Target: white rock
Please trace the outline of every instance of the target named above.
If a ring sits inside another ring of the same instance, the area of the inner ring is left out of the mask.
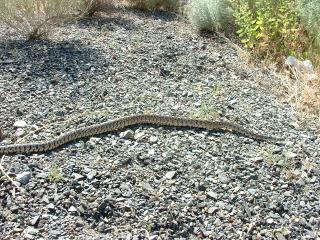
[[[101,140],[101,138],[96,137],[91,137],[89,140],[89,142],[91,145],[95,145],[99,143]]]
[[[18,128],[24,128],[28,126],[28,125],[25,121],[21,120],[16,121],[13,125],[13,127]]]
[[[141,186],[143,189],[148,191],[149,192],[154,192],[154,190],[150,184],[146,182],[142,182],[141,185]]]
[[[208,196],[216,200],[217,200],[218,196],[216,192],[210,191],[208,191],[207,194]]]
[[[143,132],[139,132],[137,130],[134,136],[134,139],[140,141],[138,140],[142,140],[145,136],[145,133]]]
[[[208,209],[208,213],[211,214],[219,210],[217,209],[219,208],[213,207],[211,207]]]
[[[77,212],[77,209],[73,206],[72,206],[67,210],[70,212]]]
[[[265,221],[269,224],[271,224],[275,221],[271,218],[269,218]]]
[[[165,178],[170,179],[171,179],[176,175],[176,171],[170,171],[166,173]]]
[[[220,173],[218,177],[219,177],[219,181],[222,183],[228,184],[231,180],[227,174],[225,173]]]
[[[150,136],[149,141],[151,143],[156,143],[158,140],[159,139],[155,136]]]
[[[72,175],[74,178],[74,180],[79,181],[84,179],[86,177],[82,175],[77,173],[73,173]]]
[[[28,227],[26,230],[26,233],[33,235],[37,235],[39,231],[39,230],[32,227]]]
[[[256,189],[252,188],[248,189],[248,191],[251,195],[255,195],[256,193]]]
[[[134,139],[134,132],[133,131],[129,129],[130,130],[127,130],[123,132],[120,133],[120,137],[122,138],[129,139]]]
[[[47,209],[52,210],[56,209],[55,208],[54,204],[50,203],[47,205]]]
[[[297,154],[290,151],[286,151],[285,150],[284,155],[286,158],[287,159],[294,159],[297,155]]]
[[[23,136],[25,134],[25,130],[21,128],[18,128],[15,133],[16,136],[19,137]]]
[[[95,170],[90,171],[87,175],[87,179],[89,180],[91,180],[97,175],[97,171]]]
[[[155,150],[153,149],[149,149],[148,152],[149,155],[154,155],[155,154]]]

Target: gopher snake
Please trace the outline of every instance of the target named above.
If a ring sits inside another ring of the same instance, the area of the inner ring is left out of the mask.
[[[0,146],[0,155],[9,154],[9,155],[23,153],[37,153],[49,151],[54,149],[67,143],[78,139],[113,131],[125,128],[130,126],[142,124],[148,124],[161,126],[184,127],[223,131],[236,132],[259,141],[265,141],[273,143],[278,143],[283,140],[273,137],[260,135],[247,130],[236,124],[230,122],[201,120],[191,119],[178,117],[154,115],[135,115],[133,116],[125,117],[102,123],[80,128],[66,133],[52,140],[38,143],[17,144]]]

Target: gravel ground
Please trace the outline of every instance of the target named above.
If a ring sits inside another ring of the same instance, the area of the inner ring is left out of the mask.
[[[236,134],[151,126],[139,126],[71,143],[56,150],[45,154],[6,156],[2,159],[2,166],[14,181],[9,181],[2,172],[0,176],[0,233],[3,239],[279,239],[320,239],[320,213],[319,128],[311,121],[304,123],[299,118],[291,105],[281,100],[263,82],[275,87],[281,79],[271,70],[261,70],[249,65],[241,59],[236,49],[223,36],[199,36],[189,25],[170,14],[124,11],[79,22],[58,28],[49,41],[28,43],[12,38],[0,41],[0,124],[5,134],[2,144],[41,141],[75,128],[137,113],[153,113],[176,116],[223,119],[238,123],[259,133],[286,137],[286,146],[279,146],[250,139]]]

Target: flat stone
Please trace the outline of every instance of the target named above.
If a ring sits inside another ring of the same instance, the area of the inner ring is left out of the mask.
[[[248,192],[252,195],[255,195],[257,191],[256,189],[251,188],[249,190],[248,188]]]
[[[210,198],[217,200],[218,196],[218,194],[217,193],[212,191],[208,191],[207,194]]]
[[[35,236],[31,234],[27,233],[24,234],[25,239],[35,239]]]
[[[56,236],[57,236],[61,235],[61,231],[57,230],[49,230],[49,234]]]
[[[22,228],[17,228],[19,227],[15,228],[11,231],[14,233],[20,233],[24,231]]]
[[[291,160],[289,159],[294,159],[297,155],[297,154],[290,151],[286,151],[283,153],[286,158],[286,159]]]
[[[39,230],[32,227],[27,227],[29,228],[26,228],[25,232],[32,235],[37,235],[39,231]]]
[[[208,213],[211,214],[218,211],[218,208],[216,207],[211,207],[208,209]]]
[[[153,192],[154,190],[149,183],[145,182],[143,182],[142,181],[141,186],[143,189],[148,191],[149,192]]]

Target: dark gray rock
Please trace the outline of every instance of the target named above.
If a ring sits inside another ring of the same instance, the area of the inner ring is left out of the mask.
[[[23,172],[21,173],[16,175],[16,180],[19,182],[24,185],[28,184],[31,178],[31,173],[29,172]]]

